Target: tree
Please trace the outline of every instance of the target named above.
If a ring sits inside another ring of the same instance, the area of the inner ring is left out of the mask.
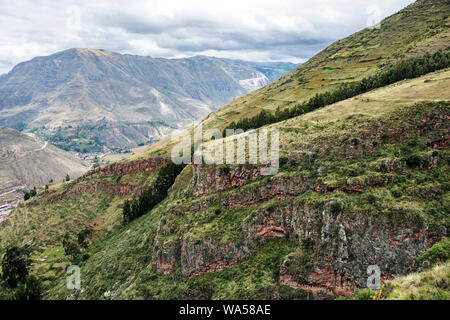
[[[19,282],[24,282],[28,274],[28,269],[31,263],[29,256],[30,253],[28,249],[24,247],[10,246],[6,251],[1,263],[3,273],[2,278],[8,285],[12,287],[16,287]]]
[[[67,182],[70,181],[70,177],[68,173],[65,178],[66,183]]]
[[[123,224],[126,225],[131,221],[131,208],[129,200],[127,200],[124,202],[123,213]]]
[[[39,280],[35,277],[33,276],[28,276],[24,284],[17,289],[13,297],[17,300],[40,300],[41,296],[41,287],[40,289],[41,284]]]
[[[128,200],[124,202],[123,215],[123,221],[124,225],[141,216],[150,210],[160,202],[167,196],[169,188],[172,186],[176,178],[184,168],[184,165],[177,165],[170,161],[159,170],[156,180],[152,188],[149,188],[143,191],[140,197],[134,196],[131,206]]]
[[[91,227],[86,227],[78,233],[77,241],[80,246],[85,249],[87,248],[89,243],[88,238],[93,232],[93,228]]]
[[[65,251],[65,255],[70,258],[71,262],[76,262],[80,259],[81,251],[79,245],[73,241],[71,241],[69,233],[66,233],[63,239],[63,246]]]

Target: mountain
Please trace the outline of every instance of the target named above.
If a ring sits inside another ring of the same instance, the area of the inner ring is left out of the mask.
[[[334,43],[300,66],[288,73],[279,80],[251,93],[234,100],[230,103],[209,115],[204,121],[203,126],[214,128],[218,127],[223,129],[230,122],[254,115],[262,110],[273,112],[278,108],[284,109],[306,100],[319,93],[334,89],[344,83],[351,82],[376,73],[399,60],[420,56],[427,52],[435,52],[440,49],[445,49],[449,47],[450,31],[449,27],[450,23],[448,1],[443,0],[425,1],[415,2],[397,13],[387,18],[381,22],[381,28],[367,28]]]
[[[12,243],[27,244],[34,249],[32,273],[42,281],[45,299],[326,299],[361,295],[359,291],[367,286],[369,265],[379,267],[381,283],[426,269],[419,257],[449,234],[449,169],[450,69],[447,49],[442,57],[443,68],[394,82],[262,127],[268,129],[278,129],[280,134],[280,169],[274,176],[262,176],[261,165],[187,165],[182,169],[168,162],[173,142],[161,141],[135,156],[91,171],[76,180],[54,187],[54,192],[47,194],[40,189],[35,199],[22,202],[0,227],[0,248],[5,248]],[[408,66],[405,59],[446,48],[450,6],[446,1],[428,0],[417,2],[383,21],[376,33],[379,47],[388,48],[377,61],[368,63],[367,75],[378,75],[394,66]],[[322,74],[324,65],[336,61],[334,79],[346,78],[350,72],[355,83],[364,76],[359,66],[361,57],[335,58],[328,48],[306,63],[287,76],[255,92],[246,95],[206,117],[203,122],[205,127],[221,129],[237,118],[235,112],[252,116],[263,109],[275,111],[273,103],[284,103],[269,89],[280,86],[299,97],[286,102],[286,107],[302,102],[312,93],[339,89],[335,82],[308,90],[302,87],[304,81],[284,82],[300,72],[306,75]],[[81,290],[68,290],[65,266],[75,263],[81,266],[82,286]],[[338,42],[350,48],[362,47],[358,33]],[[64,254],[69,243],[76,244],[87,233],[77,254]],[[434,61],[427,54],[414,67],[424,69],[423,64]],[[431,272],[438,281],[442,281],[447,268]],[[390,288],[405,288],[411,281],[401,279]],[[435,291],[448,293],[448,286],[438,284]],[[251,108],[245,102],[259,96]],[[435,16],[445,23],[436,26]],[[410,31],[417,47],[411,46]],[[427,290],[434,285],[425,283]]]
[[[163,59],[115,53],[103,50],[85,49],[71,49],[45,57],[38,57],[15,66],[9,73],[0,77],[0,124],[5,126],[33,132],[67,150],[88,151],[101,151],[103,145],[112,148],[127,148],[151,141],[206,115],[212,110],[247,92],[261,87],[277,79],[296,65],[289,63],[256,63],[200,56],[183,59]]]
[[[56,183],[61,181],[68,175],[74,178],[79,176],[88,170],[87,166],[68,152],[59,149],[46,142],[39,141],[33,137],[9,128],[4,127],[0,127],[0,205],[7,201],[12,202],[23,197],[22,190],[29,190],[35,187],[46,185],[51,179]]]

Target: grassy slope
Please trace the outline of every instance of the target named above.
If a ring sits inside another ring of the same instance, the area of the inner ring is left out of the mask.
[[[450,281],[450,261],[442,264],[437,265],[430,269],[419,273],[413,273],[406,276],[397,278],[387,283],[382,292],[380,299],[387,300],[450,300],[450,294],[448,286]]]
[[[344,82],[357,80],[376,72],[385,66],[399,59],[421,55],[427,52],[432,52],[448,47],[450,34],[449,5],[444,2],[436,3],[432,6],[415,3],[383,21],[380,29],[365,29],[350,36],[334,43],[307,62],[275,82],[261,89],[239,98],[208,116],[203,123],[207,127],[224,127],[226,123],[237,120],[242,117],[255,115],[262,109],[274,111],[278,107],[287,107],[309,98],[318,92],[328,90]]]
[[[66,183],[51,185],[47,194],[42,187],[37,190],[38,196],[20,204],[0,227],[0,248],[4,248],[10,244],[22,245],[26,243],[31,244],[34,249],[33,258],[35,262],[32,272],[39,274],[46,286],[58,276],[70,262],[64,254],[62,246],[62,239],[67,231],[74,237],[86,226],[95,224],[94,239],[101,238],[122,224],[122,207],[124,200],[133,196],[120,196],[109,193],[106,187],[100,187],[94,192],[85,192],[72,197],[66,196],[56,202],[51,199],[60,195],[69,194],[78,188],[100,185],[113,186],[118,184],[141,187],[153,184],[155,174],[136,173],[127,175],[91,175],[75,184]],[[33,204],[36,200],[39,204]]]
[[[255,297],[290,297],[303,294],[278,285],[275,277],[266,277],[265,273],[276,274],[282,257],[296,247],[286,240],[270,240],[250,258],[225,272],[208,274],[188,280],[178,274],[162,276],[155,273],[151,264],[151,252],[159,222],[164,215],[167,224],[174,232],[158,240],[169,242],[182,235],[196,239],[215,237],[220,240],[240,239],[240,225],[261,207],[267,205],[283,205],[283,201],[275,200],[242,210],[222,209],[224,213],[217,217],[213,214],[217,204],[197,213],[189,214],[190,205],[208,200],[216,201],[223,197],[235,197],[253,192],[268,179],[234,190],[195,199],[184,196],[182,192],[175,192],[162,204],[124,229],[115,229],[105,238],[98,238],[90,249],[94,255],[83,266],[83,298],[101,298],[106,291],[115,291],[120,298],[175,298],[197,296],[218,298]],[[371,143],[364,134],[367,128],[379,126],[393,129],[400,125],[399,118],[412,126],[421,124],[419,116],[433,110],[439,114],[448,114],[448,104],[422,104],[416,107],[413,103],[431,100],[449,100],[447,89],[449,77],[448,70],[380,89],[294,119],[274,125],[281,129],[282,152],[284,156],[296,156],[292,150],[315,152],[341,144],[343,149],[351,138],[360,134],[365,143]],[[314,78],[313,74],[329,63],[338,61],[343,66],[335,72],[336,76],[343,77],[346,70],[357,78],[376,70],[378,64],[398,51],[397,59],[403,54],[412,55],[428,50],[432,51],[447,46],[448,18],[443,18],[449,7],[438,4],[409,13],[411,7],[399,15],[389,18],[381,30],[383,37],[374,37],[375,44],[384,47],[389,43],[389,49],[375,62],[366,62],[369,66],[359,68],[362,57],[353,53],[338,59],[331,56],[342,48],[342,43],[335,44],[289,75],[290,81],[282,80],[255,93],[261,95],[277,85],[286,87],[286,94],[299,91],[291,101],[305,99],[310,93],[324,90],[330,86],[304,90],[294,76],[297,71],[312,79],[323,79],[321,74]],[[375,214],[387,214],[391,211],[408,212],[407,217],[419,216],[442,225],[449,225],[444,213],[448,208],[448,151],[438,151],[440,166],[430,170],[415,170],[406,168],[396,173],[398,180],[394,183],[369,187],[362,195],[351,195],[340,192],[328,195],[309,192],[296,198],[284,200],[296,204],[322,202],[331,196],[338,196],[355,205],[352,209],[356,213],[371,211]],[[433,152],[426,144],[431,136],[425,136],[416,144],[406,147],[403,141],[384,142],[373,156],[358,160],[325,157],[310,167],[301,162],[284,167],[276,178],[283,177],[289,178],[301,174],[316,176],[318,172],[323,184],[340,187],[355,179],[365,180],[386,175],[379,167],[379,162],[387,158],[395,160],[415,152],[425,159]],[[370,32],[366,30],[342,41],[349,47],[366,49],[366,44],[357,44],[358,37]],[[66,291],[62,280],[58,286],[50,291],[49,297],[65,298],[72,293]],[[163,142],[137,157],[144,157],[159,153],[164,154],[170,146]],[[190,179],[188,166],[177,184],[177,190],[183,190]],[[205,120],[207,126],[221,127],[225,122],[217,121],[215,113]],[[437,193],[437,200],[423,198],[421,191]],[[275,106],[261,100],[254,100],[261,107],[273,109]],[[175,207],[186,214],[179,216],[166,213]],[[331,85],[344,81],[350,79],[336,79],[331,81]],[[375,204],[367,200],[370,194],[375,197]],[[217,113],[227,113],[232,104]],[[328,51],[334,46],[341,47],[336,52]],[[422,14],[427,15],[423,20],[415,21]],[[113,216],[118,220],[119,212],[118,207]],[[254,95],[248,95],[238,100],[250,99]],[[384,37],[387,31],[391,31],[391,38]],[[22,222],[17,218],[16,227],[22,226]],[[227,120],[234,120],[231,114],[227,114]],[[429,29],[424,24],[438,26]],[[410,35],[401,39],[397,36]],[[249,109],[242,103],[242,109]],[[270,91],[268,98],[274,96]]]
[[[277,275],[282,257],[296,249],[296,244],[286,239],[271,240],[263,243],[261,248],[249,258],[226,271],[206,274],[190,279],[185,278],[177,272],[171,275],[158,275],[152,265],[151,252],[156,238],[159,243],[169,243],[177,238],[194,240],[211,239],[223,243],[242,239],[242,223],[249,220],[261,207],[271,206],[300,205],[321,203],[329,198],[338,197],[350,204],[349,213],[356,214],[386,215],[394,219],[424,219],[430,223],[449,226],[448,216],[444,213],[448,208],[448,150],[439,151],[439,167],[431,169],[405,168],[389,173],[384,172],[380,165],[383,160],[393,160],[417,153],[424,159],[434,151],[426,145],[436,132],[423,135],[416,143],[407,146],[403,140],[383,141],[370,156],[353,159],[332,155],[346,149],[351,137],[357,137],[363,149],[374,140],[383,140],[373,132],[378,128],[389,128],[394,131],[400,126],[419,127],[423,115],[433,112],[442,115],[449,115],[449,103],[426,104],[426,90],[418,90],[406,99],[393,102],[398,94],[410,90],[411,86],[427,86],[432,100],[449,100],[447,89],[450,77],[450,71],[446,70],[417,79],[410,80],[371,92],[365,95],[277,124],[281,131],[282,153],[293,158],[303,151],[324,154],[311,165],[302,161],[282,167],[280,173],[276,176],[252,183],[240,188],[197,198],[182,193],[190,178],[188,166],[177,182],[170,197],[148,214],[133,222],[129,227],[117,230],[109,237],[95,244],[96,253],[87,261],[82,270],[85,280],[83,284],[84,292],[75,297],[92,298],[101,298],[107,290],[113,292],[113,297],[126,298],[152,298],[161,299],[194,297],[213,298],[280,298],[305,297],[305,292],[292,290],[277,283]],[[336,191],[326,195],[311,191],[290,199],[282,200],[275,199],[243,209],[234,209],[220,206],[221,199],[238,199],[243,195],[255,193],[270,180],[298,176],[304,175],[321,181],[325,185],[336,187]],[[355,180],[368,181],[377,177],[384,177],[393,176],[391,182],[365,186],[364,192],[360,194],[348,194],[339,190]],[[64,298],[73,293],[66,291],[63,280],[50,294],[48,298]],[[199,203],[210,203],[209,207],[197,212],[190,209]],[[165,232],[157,233],[159,222],[165,220]],[[415,140],[415,132],[405,135],[404,139]],[[425,196],[431,191],[436,195],[430,199]],[[216,207],[221,209],[221,215],[214,214]],[[305,142],[301,149],[297,143],[301,141]],[[363,109],[355,108],[359,104]]]
[[[317,93],[331,90],[343,82],[355,81],[381,70],[386,66],[399,60],[422,55],[427,52],[431,53],[448,47],[450,36],[450,6],[444,1],[419,1],[382,21],[380,29],[365,29],[332,44],[305,63],[271,84],[234,100],[218,110],[208,115],[203,121],[203,127],[223,129],[226,125],[243,117],[250,117],[259,113],[262,109],[273,111],[278,107],[285,108],[308,99]],[[143,157],[151,155],[163,155],[169,153],[173,143],[167,139],[151,146],[146,152],[136,155],[136,157]]]

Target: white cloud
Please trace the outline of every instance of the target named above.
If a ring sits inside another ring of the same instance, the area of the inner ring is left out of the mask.
[[[303,61],[332,42],[365,27],[371,16],[367,9],[372,6],[379,8],[380,18],[391,15],[414,0],[383,0],[377,1],[355,0],[324,0],[315,2],[304,0],[232,0],[222,1],[200,0],[195,1],[171,0],[102,0],[98,1],[0,0],[0,73],[9,71],[15,64],[39,55],[46,55],[62,50],[74,47],[100,48],[119,52],[160,57],[182,57],[200,54],[239,59],[264,60]]]

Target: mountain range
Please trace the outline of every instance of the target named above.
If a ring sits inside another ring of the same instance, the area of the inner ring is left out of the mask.
[[[419,0],[381,22],[380,28],[367,28],[336,42],[278,80],[229,103],[203,119],[203,127],[221,131],[234,122],[266,113],[274,115],[297,108],[301,111],[271,122],[256,122],[260,128],[279,131],[279,171],[270,177],[261,174],[262,164],[198,164],[176,165],[170,161],[171,151],[176,141],[164,139],[131,157],[90,171],[73,181],[38,189],[35,197],[21,203],[0,226],[0,255],[11,245],[26,246],[32,250],[32,275],[40,279],[44,299],[330,299],[448,299],[450,203],[449,169],[450,69],[450,3],[443,0]],[[66,266],[79,264],[82,281],[79,291],[67,288]],[[372,292],[367,287],[371,270],[378,270],[381,287]],[[15,290],[3,284],[3,296],[8,298]],[[332,101],[323,98],[342,97]]]
[[[114,53],[106,50],[86,49],[70,49],[45,57],[40,57],[18,64],[7,74],[0,76],[0,125],[26,131],[30,131],[64,149],[82,152],[101,151],[106,147],[115,150],[135,147],[140,144],[151,142],[174,129],[183,127],[205,116],[213,110],[239,96],[268,84],[295,67],[292,63],[257,63],[201,56],[182,59],[166,59]]]

